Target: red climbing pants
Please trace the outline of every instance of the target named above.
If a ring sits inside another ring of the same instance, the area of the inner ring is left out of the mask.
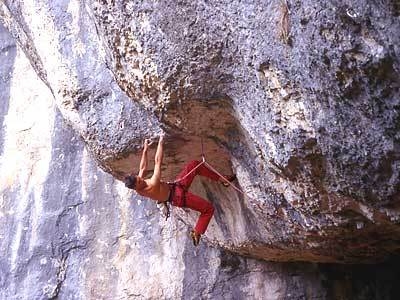
[[[205,232],[214,212],[214,208],[211,203],[196,195],[189,192],[188,190],[196,175],[207,177],[215,181],[218,181],[220,177],[214,172],[207,168],[205,164],[199,165],[202,162],[194,160],[188,163],[176,178],[177,182],[173,186],[174,190],[173,191],[172,205],[180,207],[186,207],[201,213],[194,229],[196,233],[201,234]],[[193,173],[189,173],[194,169]],[[198,165],[199,167],[195,169]]]

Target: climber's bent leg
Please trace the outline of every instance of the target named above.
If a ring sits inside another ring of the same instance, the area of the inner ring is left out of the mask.
[[[201,212],[194,230],[197,234],[204,234],[212,217],[214,212],[214,208],[212,204],[209,202],[200,197],[189,192],[187,192],[186,195],[186,207],[199,212]]]
[[[186,189],[188,189],[193,181],[194,177],[197,175],[203,176],[211,179],[215,181],[218,181],[220,177],[219,175],[207,168],[205,164],[201,164],[203,162],[200,161],[194,160],[185,165],[184,169],[180,172],[176,179],[178,180],[180,185],[181,185]],[[195,167],[199,166],[195,171],[191,173],[190,173]],[[179,180],[179,179],[183,178],[184,176],[185,178],[183,180]],[[186,177],[185,176],[188,174],[190,174]]]

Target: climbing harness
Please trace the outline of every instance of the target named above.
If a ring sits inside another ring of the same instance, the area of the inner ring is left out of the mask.
[[[157,201],[157,204],[162,204],[163,206],[163,213],[166,218],[167,221],[170,216],[170,208],[169,206],[171,202],[172,204],[172,200],[174,193],[175,186],[172,186],[172,188],[170,188],[170,192],[167,200],[165,201]],[[169,182],[168,184],[170,185]]]

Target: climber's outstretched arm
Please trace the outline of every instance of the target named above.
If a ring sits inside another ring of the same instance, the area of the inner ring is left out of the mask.
[[[159,139],[159,140],[155,156],[155,161],[154,172],[152,178],[152,180],[159,181],[161,178],[161,169],[163,157],[163,148],[164,136],[161,135]]]
[[[148,139],[145,139],[144,144],[144,146],[140,163],[138,176],[143,178],[145,171],[147,170],[148,160],[147,154],[149,143]]]

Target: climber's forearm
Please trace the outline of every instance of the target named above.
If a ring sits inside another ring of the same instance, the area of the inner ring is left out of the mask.
[[[143,177],[144,173],[147,169],[148,161],[147,150],[148,152],[148,140],[146,139],[144,143],[144,147],[143,150],[139,167],[139,174],[137,174],[141,177]]]
[[[161,178],[161,169],[163,158],[163,136],[160,136],[155,156],[155,163],[153,177],[158,180]]]

